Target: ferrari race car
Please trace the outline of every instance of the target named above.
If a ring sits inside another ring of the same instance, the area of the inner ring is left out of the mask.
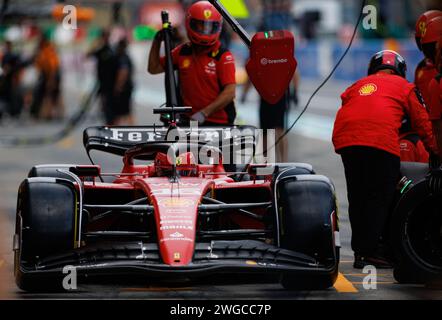
[[[98,150],[122,156],[123,167],[121,172],[102,172],[99,165],[36,165],[19,187],[14,242],[16,283],[22,290],[44,290],[52,286],[61,286],[64,266],[75,268],[79,279],[96,275],[140,275],[171,279],[188,278],[216,274],[258,273],[279,275],[282,286],[288,289],[317,289],[331,287],[337,278],[339,257],[339,237],[334,187],[327,177],[315,174],[310,164],[284,163],[265,166],[251,163],[252,155],[246,160],[247,164],[234,166],[235,172],[225,172],[229,165],[222,164],[236,153],[248,154],[243,150],[256,147],[256,137],[254,127],[204,128],[175,128],[184,139],[169,140],[170,128],[146,127],[93,127],[84,130],[84,144],[87,152]],[[214,145],[213,141],[222,141],[222,150]]]
[[[338,276],[339,253],[339,237],[335,192],[331,181],[324,176],[316,175],[310,165],[301,163],[257,164],[260,135],[256,129],[248,126],[211,128],[178,126],[177,114],[191,111],[192,107],[179,107],[170,50],[170,25],[166,11],[162,15],[166,60],[166,103],[164,108],[153,109],[167,126],[161,127],[92,127],[84,131],[84,144],[92,165],[41,165],[33,167],[19,188],[14,242],[16,283],[23,290],[45,290],[52,286],[61,286],[65,267],[74,268],[79,280],[96,275],[137,275],[169,280],[210,276],[214,274],[260,274],[276,276],[286,289],[319,289],[331,287]],[[257,89],[265,99],[278,101],[284,93],[296,67],[293,36],[287,32],[259,33],[251,39],[217,1],[212,2],[251,49],[248,71]],[[92,161],[90,154],[94,150],[121,156],[123,165],[119,172],[106,172]],[[262,63],[268,57],[281,63]]]

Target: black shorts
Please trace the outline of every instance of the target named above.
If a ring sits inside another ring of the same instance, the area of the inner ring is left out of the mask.
[[[265,129],[286,128],[287,124],[287,118],[288,102],[287,95],[285,95],[280,101],[273,105],[268,103],[262,99],[260,101],[260,107],[259,111],[260,121],[260,128]]]

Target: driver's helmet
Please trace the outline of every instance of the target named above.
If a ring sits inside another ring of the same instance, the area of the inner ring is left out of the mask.
[[[371,59],[369,65],[368,71],[368,75],[374,74],[380,70],[387,69],[393,70],[396,74],[400,76],[405,78],[406,74],[407,68],[405,60],[401,55],[394,51],[390,50],[383,50],[376,53]]]
[[[185,152],[187,153],[180,154],[176,159],[177,170],[180,175],[183,176],[196,176],[197,172],[197,167],[196,169],[197,164],[195,160],[195,158],[192,152]]]
[[[426,31],[428,22],[432,19],[439,16],[442,16],[442,11],[438,10],[429,10],[422,14],[418,19],[415,26],[415,37],[418,48],[422,51],[421,43],[421,39],[423,35]]]
[[[176,159],[176,168],[179,175],[184,176],[197,176],[197,164],[194,156],[192,152],[187,152],[179,155]],[[154,161],[155,165],[156,175],[159,176],[170,176],[173,170],[172,161],[168,155],[164,153],[157,153]]]
[[[188,38],[192,43],[203,46],[213,46],[219,38],[222,28],[223,20],[221,15],[211,3],[207,1],[199,1],[190,6],[187,12],[186,21],[186,27]]]

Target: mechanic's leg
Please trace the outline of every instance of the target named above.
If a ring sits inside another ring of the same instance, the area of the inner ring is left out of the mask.
[[[351,245],[353,251],[357,254],[362,254],[363,248],[363,232],[364,226],[362,218],[362,213],[365,199],[364,194],[365,194],[363,176],[363,167],[362,163],[364,160],[364,155],[359,147],[350,147],[342,150],[341,155],[345,171],[346,183],[347,187],[348,209],[349,218],[352,232]]]
[[[365,176],[364,180],[367,188],[365,205],[362,212],[362,216],[364,227],[362,231],[362,245],[364,249],[364,253],[369,256],[384,255],[382,244],[382,237],[384,233],[390,213],[390,209],[395,195],[395,187],[399,176],[400,164],[400,158],[381,150],[372,149],[367,155],[367,165],[364,171]]]

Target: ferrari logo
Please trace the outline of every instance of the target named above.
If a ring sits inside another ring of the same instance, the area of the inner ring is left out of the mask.
[[[207,9],[205,10],[204,11],[204,15],[206,19],[210,19],[210,18],[212,15],[212,11]]]
[[[425,36],[427,30],[426,25],[426,23],[425,22],[421,22],[419,25],[419,29],[421,33],[421,37]]]
[[[359,92],[361,96],[367,96],[372,94],[377,91],[377,86],[375,84],[371,83],[365,85],[360,88]]]
[[[174,260],[180,260],[181,258],[180,253],[176,252],[175,254],[174,252]]]

